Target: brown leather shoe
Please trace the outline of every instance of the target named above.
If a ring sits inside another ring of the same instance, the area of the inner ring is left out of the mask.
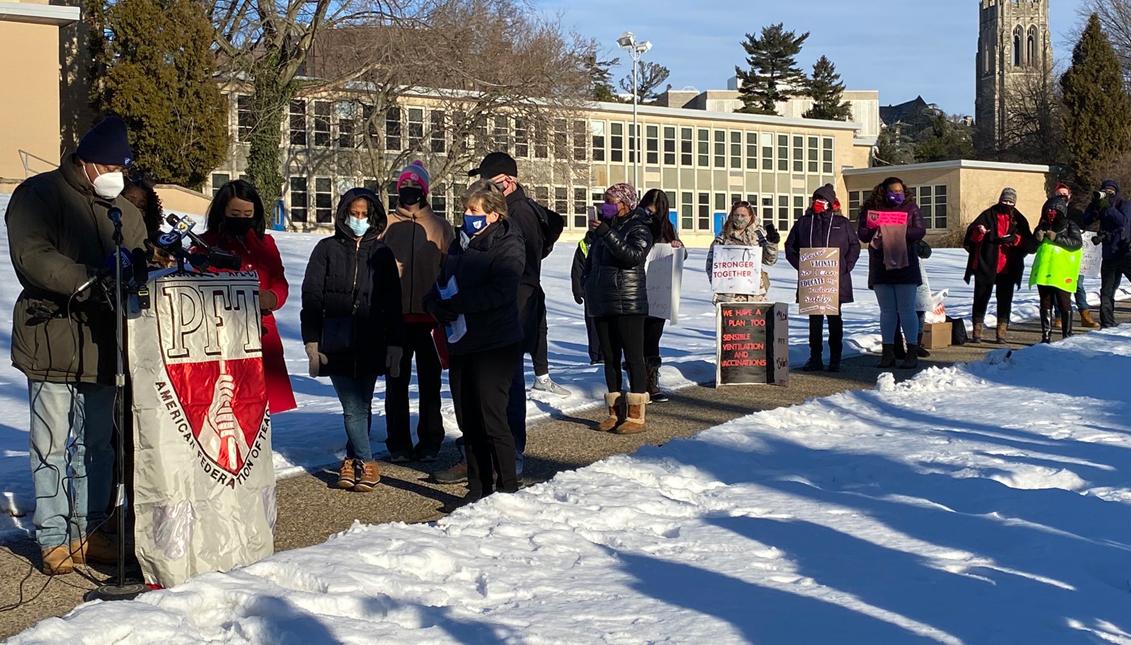
[[[996,329],[996,342],[999,344],[1004,344],[1008,342],[1008,323],[1004,322],[998,322]]]
[[[367,461],[361,462],[359,477],[353,489],[356,492],[370,492],[374,490],[380,480],[380,475],[378,465],[376,461]]]
[[[645,431],[645,411],[648,400],[648,393],[629,393],[627,396],[627,413],[624,422],[614,431],[618,434],[624,435],[641,433]]]
[[[48,547],[41,549],[41,571],[46,575],[61,575],[68,574],[74,571],[75,562],[72,556],[72,548],[76,548],[77,544],[72,545],[61,545],[53,547]]]
[[[356,471],[355,460],[351,458],[345,458],[340,466],[337,483],[337,487],[341,489],[348,490],[353,489],[357,482],[357,475]]]
[[[605,399],[608,416],[597,425],[595,429],[600,432],[611,432],[615,431],[625,418],[625,397],[619,392],[611,392],[605,394]]]
[[[1099,328],[1099,323],[1094,320],[1089,310],[1080,311],[1080,317],[1082,326],[1092,329]]]
[[[971,338],[971,342],[975,344],[981,343],[983,338],[983,334],[984,324],[981,322],[973,322],[973,329]]]

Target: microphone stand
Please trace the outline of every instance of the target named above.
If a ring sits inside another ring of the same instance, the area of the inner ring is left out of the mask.
[[[117,484],[115,494],[115,511],[117,518],[118,552],[116,583],[103,584],[84,595],[84,600],[131,600],[149,589],[143,582],[126,582],[125,568],[126,552],[126,512],[128,504],[125,482],[126,443],[124,434],[127,430],[125,411],[126,380],[125,365],[125,322],[127,313],[123,296],[124,286],[120,254],[124,240],[122,230],[121,211],[115,207],[111,207],[108,214],[114,224],[113,241],[115,248],[115,321],[116,357],[114,422],[117,429],[117,455],[116,466]]]

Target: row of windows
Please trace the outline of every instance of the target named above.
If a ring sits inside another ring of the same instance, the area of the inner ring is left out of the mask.
[[[934,185],[930,186],[906,187],[919,206],[925,223],[928,229],[948,229],[948,189],[946,185]],[[850,191],[849,196],[849,212],[845,214],[855,218],[862,205],[870,195],[871,191]]]
[[[486,141],[489,148],[507,151],[517,158],[549,159],[552,149],[554,159],[637,164],[637,140],[641,140],[643,162],[650,165],[833,175],[834,168],[833,138],[827,137],[653,124],[642,125],[634,138],[631,123],[598,120],[590,121],[555,119],[548,134],[545,126],[535,127],[518,117],[499,116],[479,118],[465,137]],[[299,98],[291,101],[288,116],[288,142],[295,146],[357,148],[364,145],[366,135],[382,142],[387,151],[426,149],[441,154],[448,150],[448,129],[464,120],[461,114],[447,115],[444,111],[394,107],[387,110],[380,124],[371,121],[373,108],[350,101],[309,101]],[[247,141],[253,125],[249,96],[237,96],[237,140]]]

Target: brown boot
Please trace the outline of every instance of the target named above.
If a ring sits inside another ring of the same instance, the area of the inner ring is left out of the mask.
[[[625,412],[624,407],[625,397],[619,392],[611,392],[605,394],[605,401],[607,406],[608,416],[596,426],[596,430],[602,432],[613,432],[621,423],[625,417]]]
[[[975,344],[981,343],[983,335],[984,325],[982,322],[973,322],[973,328],[971,342]]]
[[[1100,326],[1094,319],[1091,314],[1090,310],[1084,310],[1080,312],[1081,325],[1087,328],[1094,329]]]
[[[645,411],[648,400],[648,393],[629,393],[627,396],[627,411],[625,421],[614,431],[618,434],[624,435],[641,433],[645,431]]]
[[[75,564],[72,555],[72,549],[78,550],[76,544],[71,545],[61,545],[54,547],[48,547],[41,550],[42,561],[41,570],[45,575],[63,575],[73,572]]]
[[[999,344],[1004,344],[1008,342],[1008,323],[1004,322],[998,322],[996,329],[996,342]]]
[[[101,531],[97,531],[88,535],[81,551],[83,561],[99,564],[116,564],[118,560],[119,547],[117,538]]]
[[[341,464],[339,470],[338,479],[336,484],[338,488],[346,490],[352,490],[357,482],[357,475],[356,471],[355,460],[351,458],[345,458]]]
[[[352,489],[356,492],[370,492],[374,490],[380,480],[379,468],[376,461],[365,461],[359,463],[361,464],[359,469],[360,473],[356,484]]]

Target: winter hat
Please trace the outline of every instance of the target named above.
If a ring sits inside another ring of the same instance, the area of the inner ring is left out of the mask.
[[[1017,200],[1017,194],[1016,190],[1010,187],[1006,187],[1001,193],[999,199],[999,203],[1010,202],[1008,203],[1016,204]]]
[[[1071,189],[1064,183],[1058,182],[1055,186],[1053,192],[1054,195],[1058,193],[1063,190],[1071,193]]]
[[[1061,217],[1067,216],[1067,205],[1063,200],[1054,198],[1047,201],[1044,208],[1045,215],[1051,220],[1055,220]]]
[[[105,165],[127,166],[133,162],[133,152],[129,144],[126,124],[119,117],[110,116],[98,123],[85,134],[80,141],[76,153],[80,159],[87,162]]]
[[[832,184],[826,184],[819,188],[814,192],[813,197],[814,200],[823,200],[827,202],[831,205],[838,202],[837,196],[834,188]]]
[[[1118,184],[1115,180],[1111,179],[1104,179],[1100,187],[1100,190],[1103,191],[1110,189],[1115,192],[1119,193],[1119,188]]]
[[[479,176],[484,179],[488,180],[501,174],[514,177],[518,177],[518,172],[517,163],[514,158],[504,152],[493,152],[486,155],[477,168],[473,169],[468,172],[468,176]]]
[[[637,193],[635,188],[630,184],[621,182],[610,187],[605,191],[605,196],[611,198],[616,202],[624,203],[629,210],[635,209],[638,203]]]
[[[406,185],[411,184],[421,188],[424,195],[428,195],[429,191],[430,179],[429,173],[420,160],[416,160],[404,168],[398,177],[396,187],[398,191]]]

